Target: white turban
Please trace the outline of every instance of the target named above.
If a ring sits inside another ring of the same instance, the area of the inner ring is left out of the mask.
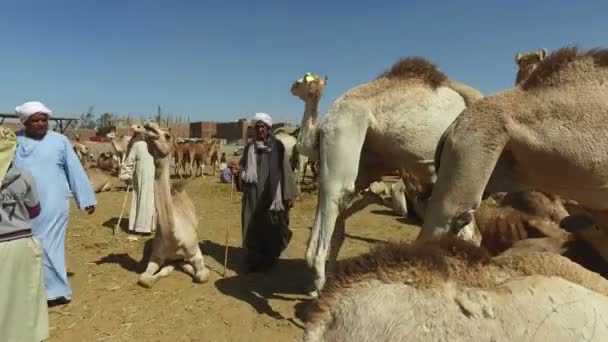
[[[45,114],[50,117],[52,115],[52,111],[46,107],[43,103],[36,101],[32,101],[24,103],[20,106],[16,107],[15,110],[22,124],[23,124],[27,121],[29,117],[37,113]]]
[[[266,113],[255,113],[253,120],[255,122],[260,121],[267,125],[267,126],[272,127],[272,118]]]

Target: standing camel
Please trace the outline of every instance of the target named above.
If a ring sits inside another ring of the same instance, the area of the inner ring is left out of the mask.
[[[416,211],[423,212],[424,199],[428,198],[435,179],[433,155],[440,136],[466,106],[482,97],[481,93],[463,84],[450,80],[432,64],[423,58],[415,57],[399,60],[392,68],[375,79],[348,91],[334,102],[323,119],[316,124],[317,101],[306,100],[324,83],[323,78],[315,77],[296,81],[292,87],[292,93],[305,101],[306,108],[301,127],[301,139],[304,153],[311,159],[320,161],[319,197],[313,226],[306,253],[306,261],[315,271],[315,289],[321,289],[325,281],[325,261],[334,262],[345,237],[344,219],[366,204],[365,200],[350,204],[355,195],[383,176],[396,170],[401,170],[416,177],[427,195],[421,196],[420,203],[412,203]]]
[[[204,283],[209,277],[209,271],[205,266],[197,235],[198,219],[194,206],[185,189],[185,183],[176,184],[172,187],[170,183],[170,161],[171,153],[174,147],[173,138],[168,132],[161,130],[157,124],[152,122],[144,124],[146,141],[150,154],[154,157],[155,169],[155,175],[154,198],[158,223],[151,256],[146,271],[140,275],[139,284],[150,289],[157,280],[170,274],[174,269],[174,261],[186,273],[192,276],[195,282]]]
[[[484,187],[495,168],[508,167],[522,183],[532,188],[575,201],[591,214],[601,228],[598,233],[608,235],[608,137],[605,133],[607,127],[605,119],[608,115],[608,49],[594,49],[583,52],[576,48],[567,47],[555,51],[540,63],[525,81],[516,87],[486,98],[472,105],[461,114],[446,134],[445,139],[437,147],[436,164],[440,165],[437,179],[419,238],[424,239],[434,238],[449,232],[468,238],[475,229],[476,223],[473,214],[480,204]],[[602,257],[608,261],[608,245],[602,251]],[[498,159],[510,159],[509,163],[497,165]]]

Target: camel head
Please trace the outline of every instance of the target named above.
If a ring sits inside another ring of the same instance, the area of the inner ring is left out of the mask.
[[[515,61],[518,67],[518,71],[515,84],[516,86],[520,84],[525,81],[536,68],[540,62],[544,60],[548,53],[547,49],[543,48],[534,51],[523,53],[518,52],[515,57]]]
[[[130,141],[134,139],[133,138],[137,139],[141,137],[144,137],[145,135],[146,130],[143,125],[135,124],[131,126],[132,136],[130,140]]]
[[[111,133],[107,133],[106,136],[108,139],[112,140],[116,139],[116,133],[114,132],[109,132]]]
[[[146,129],[145,130],[144,126],[137,124],[135,124],[131,126],[131,130],[135,133],[145,133]]]
[[[324,88],[327,82],[327,76],[321,76],[310,73],[306,73],[303,77],[297,80],[292,84],[291,88],[291,92],[293,96],[297,96],[304,101],[312,100],[319,101],[323,93]]]
[[[164,158],[170,155],[174,147],[174,142],[173,138],[169,132],[163,130],[154,122],[149,122],[144,124],[145,133],[145,140],[148,146],[148,150],[155,160]]]

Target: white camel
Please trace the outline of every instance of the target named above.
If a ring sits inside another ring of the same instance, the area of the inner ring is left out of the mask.
[[[298,194],[300,194],[301,190],[301,185],[305,172],[304,168],[307,166],[308,158],[300,151],[300,147],[297,143],[298,141],[296,132],[289,134],[291,133],[286,132],[282,127],[274,131],[274,136],[284,144],[286,157],[290,162],[295,177]]]
[[[322,120],[316,124],[316,114],[315,101],[307,101],[324,82],[322,77],[304,78],[293,83],[292,94],[299,97],[306,102],[306,110],[302,121],[301,144],[309,158],[320,161],[319,195],[314,224],[307,247],[306,260],[315,271],[315,289],[321,289],[325,281],[325,266],[330,250],[329,261],[334,262],[344,239],[344,219],[371,201],[364,199],[351,205],[352,198],[360,191],[368,187],[370,183],[395,170],[401,170],[414,176],[420,182],[419,187],[425,189],[428,194],[420,197],[418,203],[413,203],[414,209],[422,213],[424,202],[430,193],[435,176],[433,161],[436,146],[441,135],[467,104],[482,98],[481,93],[463,84],[451,81],[432,64],[423,58],[408,58],[399,61],[388,71],[376,79],[351,89],[333,103]]]
[[[307,342],[426,341],[553,341],[557,342],[582,341],[608,341],[608,280],[576,264],[564,257],[553,253],[524,253],[506,254],[492,258],[483,250],[465,242],[445,240],[410,244],[385,244],[366,254],[339,262],[318,300],[308,307],[308,317],[303,340]]]
[[[198,219],[194,205],[185,190],[185,183],[170,186],[170,160],[174,146],[173,138],[168,132],[161,130],[155,122],[144,124],[145,132],[145,138],[150,154],[154,157],[155,171],[154,198],[159,228],[156,231],[151,257],[146,270],[140,276],[138,284],[148,288],[152,287],[157,280],[170,274],[175,268],[174,262],[186,273],[192,276],[195,282],[201,283],[208,280],[210,273],[205,266],[197,235]]]

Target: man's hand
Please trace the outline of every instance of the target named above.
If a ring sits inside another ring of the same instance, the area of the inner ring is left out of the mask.
[[[286,200],[284,201],[284,205],[287,209],[291,209],[293,206],[293,202],[290,200]]]
[[[93,214],[95,211],[95,206],[88,206],[90,207],[86,207],[85,209],[89,215]]]

